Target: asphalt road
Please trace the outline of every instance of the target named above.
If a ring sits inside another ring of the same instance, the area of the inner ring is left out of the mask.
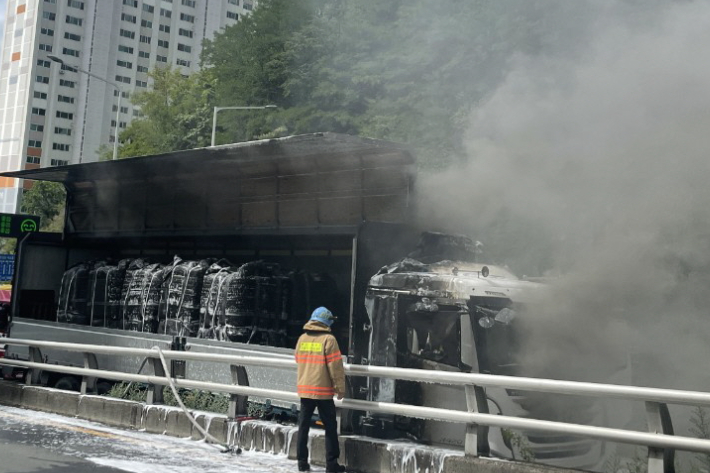
[[[245,452],[240,455],[221,453],[219,449],[203,442],[133,431],[124,431],[79,419],[9,407],[0,406],[0,473],[34,473],[38,472],[67,473],[115,473],[119,472],[146,473],[281,473],[296,471],[296,462],[289,460],[284,456],[258,452]]]

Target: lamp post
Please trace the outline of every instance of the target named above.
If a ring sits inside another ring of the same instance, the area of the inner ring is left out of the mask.
[[[113,160],[116,160],[118,156],[118,141],[121,105],[122,94],[123,92],[121,88],[117,83],[97,75],[89,71],[80,68],[76,66],[66,64],[61,58],[51,55],[46,56],[51,60],[58,63],[67,70],[75,72],[82,72],[96,79],[114,87],[118,92],[116,119],[113,152]]]
[[[258,110],[271,109],[275,109],[278,107],[275,105],[267,105],[263,106],[234,106],[218,107],[214,107],[213,114],[212,132],[211,139],[211,147],[215,147],[216,131],[217,117],[217,113],[222,110]]]

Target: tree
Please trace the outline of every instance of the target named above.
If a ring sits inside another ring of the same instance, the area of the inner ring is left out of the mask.
[[[35,181],[31,189],[24,192],[22,199],[21,212],[40,217],[40,229],[46,231],[60,231],[63,224],[64,207],[66,200],[66,192],[62,184],[53,182],[41,181]]]
[[[120,150],[120,157],[148,155],[206,146],[210,143],[212,113],[211,98],[213,86],[209,74],[199,72],[187,77],[183,76],[179,70],[167,67],[154,69],[150,74],[154,82],[152,90],[136,94],[131,98],[134,104],[140,106],[143,117],[132,121],[120,136],[121,145]]]

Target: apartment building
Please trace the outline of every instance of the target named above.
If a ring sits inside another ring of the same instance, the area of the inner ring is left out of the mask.
[[[202,40],[211,37],[224,27],[233,24],[253,9],[256,0],[8,0],[0,66],[0,172],[97,161],[99,148],[103,145],[112,148],[118,132],[141,113],[129,103],[131,94],[151,88],[148,72],[158,66],[171,65],[188,74],[198,69]],[[23,184],[16,179],[0,178],[0,212],[18,212]]]

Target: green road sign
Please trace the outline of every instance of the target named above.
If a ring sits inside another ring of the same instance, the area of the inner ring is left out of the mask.
[[[23,236],[28,233],[39,231],[40,219],[39,217],[29,215],[0,213],[0,238],[18,238]]]

